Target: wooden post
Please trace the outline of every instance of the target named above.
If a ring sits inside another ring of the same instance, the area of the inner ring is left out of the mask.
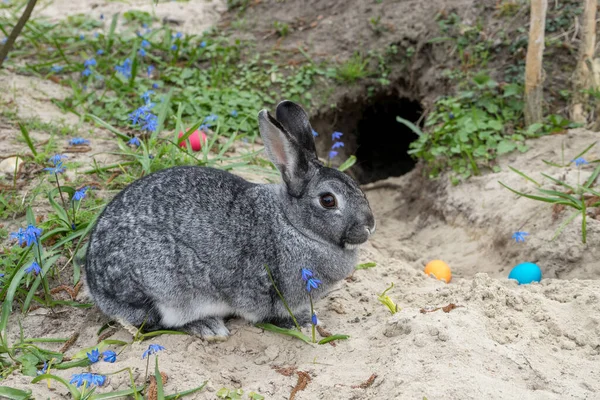
[[[531,9],[529,39],[526,59],[525,82],[525,120],[526,126],[542,121],[542,103],[543,99],[542,64],[544,45],[545,22],[547,7],[547,0],[531,0]]]
[[[29,1],[23,13],[16,24],[4,45],[0,49],[0,69],[4,61],[21,31],[30,17],[37,0],[29,0]]]
[[[596,22],[597,0],[584,0],[584,10],[582,20],[582,35],[577,64],[573,79],[573,96],[570,113],[571,120],[578,123],[586,123],[589,115],[588,108],[588,102],[589,94],[583,92],[587,89],[592,89],[595,85],[593,81],[593,72],[590,68],[594,57],[594,51],[596,43]]]

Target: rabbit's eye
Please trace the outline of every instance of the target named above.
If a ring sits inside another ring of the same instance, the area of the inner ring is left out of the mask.
[[[320,204],[325,208],[334,208],[338,205],[336,199],[334,195],[330,193],[326,193],[326,194],[320,196]]]

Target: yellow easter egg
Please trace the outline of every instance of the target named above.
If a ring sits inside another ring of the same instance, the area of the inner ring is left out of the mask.
[[[424,271],[428,276],[432,276],[439,280],[441,280],[447,283],[451,281],[452,276],[450,268],[444,261],[438,260],[431,260],[425,267]]]

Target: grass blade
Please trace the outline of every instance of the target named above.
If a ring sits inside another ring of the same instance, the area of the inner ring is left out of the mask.
[[[355,270],[359,270],[372,268],[376,266],[377,264],[374,262],[370,262],[366,263],[360,264],[355,267]]]
[[[398,116],[397,115],[396,120],[399,122],[403,124],[409,128],[416,134],[419,136],[422,136],[423,134],[422,130],[417,126],[410,121],[405,119]]]
[[[96,394],[91,397],[90,400],[100,400],[115,399],[119,399],[135,395],[134,394],[134,389],[130,388],[125,390],[117,391],[108,393]],[[144,389],[143,385],[135,388],[135,392],[140,393]]]
[[[532,178],[528,176],[524,173],[520,171],[515,168],[509,166],[509,169],[523,177],[525,179],[533,183],[537,186],[539,187],[541,186],[540,183],[539,183]]]
[[[157,387],[157,400],[165,400],[164,390],[163,385],[162,376],[160,373],[158,365],[158,357],[155,357],[155,376]]]
[[[338,167],[338,170],[343,172],[351,167],[355,164],[357,160],[356,156],[352,155],[347,159],[347,160]]]
[[[181,392],[174,394],[165,396],[165,400],[172,400],[181,398],[190,394],[196,393],[197,392],[203,389],[206,385],[208,381],[205,381],[201,386]]]
[[[25,390],[16,389],[4,386],[0,387],[0,398],[4,399],[13,400],[26,400],[31,398],[31,390],[23,391]]]
[[[335,335],[329,336],[320,340],[318,343],[320,345],[328,343],[335,340],[346,340],[350,338],[350,336],[348,335],[341,334],[337,334]]]
[[[569,163],[569,165],[575,161],[573,160],[575,160],[581,157],[587,153],[590,150],[594,147],[597,142],[594,142],[585,149],[580,153],[575,156]]]
[[[98,125],[110,131],[123,140],[128,141],[130,140],[130,137],[124,134],[118,130],[108,123],[97,117],[91,114],[86,114],[85,113],[84,118],[90,119]]]
[[[60,377],[50,374],[42,374],[33,379],[31,383],[34,384],[42,380],[47,379],[52,379],[58,382],[63,384],[71,393],[73,399],[78,400],[81,398],[81,394],[74,385],[70,384],[64,379]]]
[[[576,211],[568,217],[561,225],[557,230],[551,240],[554,241],[562,232],[566,226],[572,222],[577,215],[579,215],[580,211]]]
[[[0,319],[0,332],[2,332],[2,342],[4,346],[8,348],[8,336],[7,327],[8,319],[12,311],[12,306],[15,294],[21,283],[22,278],[25,276],[26,272],[27,265],[25,263],[15,274],[12,278],[3,303],[2,308],[2,313]]]
[[[560,204],[572,206],[572,203],[565,200],[555,199],[537,196],[531,195],[526,194],[515,190],[509,187],[503,183],[499,181],[497,182],[507,189],[520,196],[528,198],[534,200],[545,202],[553,204]]]
[[[111,52],[114,41],[116,28],[119,16],[119,13],[115,13],[113,16],[109,30],[107,43],[106,52],[109,53]]]
[[[541,175],[559,185],[567,188],[574,192],[576,192],[575,188],[560,180],[552,177],[544,173],[541,173]]]
[[[591,176],[588,179],[584,185],[585,188],[590,188],[593,183],[595,182],[598,177],[600,173],[600,165],[598,165],[595,169]]]
[[[32,153],[35,156],[37,156],[37,152],[35,148],[32,140],[29,134],[29,132],[27,128],[20,122],[18,124],[23,137]]]
[[[269,323],[260,323],[255,325],[256,326],[262,329],[280,334],[294,337],[299,339],[307,343],[312,343],[312,339],[295,329],[289,329],[281,328]]]

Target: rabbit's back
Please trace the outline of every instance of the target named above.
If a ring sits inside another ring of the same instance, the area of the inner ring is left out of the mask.
[[[236,252],[217,248],[221,246],[234,247],[231,243],[236,241],[237,232],[248,228],[251,223],[253,211],[248,198],[256,185],[224,171],[199,167],[176,167],[149,175],[131,184],[114,198],[99,217],[91,236],[86,258],[86,279],[91,293],[98,306],[109,314],[117,315],[123,312],[114,309],[119,303],[145,312],[157,306],[157,298],[162,303],[190,301],[194,293],[200,291],[207,295],[204,301],[213,304],[212,310],[222,306],[227,301],[220,296],[225,286],[233,283],[227,279],[215,279],[215,275],[228,273],[227,268],[235,269],[239,258]],[[219,263],[220,272],[211,267],[215,262]],[[239,215],[246,216],[240,221]]]

